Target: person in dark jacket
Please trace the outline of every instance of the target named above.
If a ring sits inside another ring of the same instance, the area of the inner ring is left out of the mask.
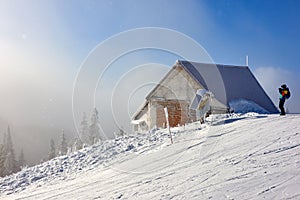
[[[280,96],[279,103],[279,107],[281,112],[280,115],[284,115],[286,114],[285,111],[284,106],[285,100],[289,98],[290,97],[290,93],[289,88],[285,85],[287,84],[283,84],[279,89]]]

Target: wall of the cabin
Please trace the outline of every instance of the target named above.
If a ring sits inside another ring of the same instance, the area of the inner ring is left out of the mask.
[[[173,127],[179,125],[183,125],[187,123],[192,122],[197,120],[197,115],[195,110],[190,110],[189,107],[191,102],[195,96],[198,89],[203,89],[183,68],[179,66],[175,66],[158,86],[148,95],[147,99],[148,103],[147,107],[146,112],[141,113],[136,119],[145,119],[149,131],[150,130],[156,127],[162,128],[166,128],[166,120],[164,111],[164,107],[167,107],[169,112],[169,118],[170,126]],[[214,99],[212,106],[218,108],[223,108],[226,112],[226,106],[219,102],[218,100]],[[141,123],[135,129],[139,130],[143,130],[145,126],[141,126]]]
[[[150,97],[147,98],[151,99],[149,100],[158,98],[160,99],[173,100],[186,101],[190,102],[194,97],[197,90],[203,88],[181,67],[174,67],[171,71],[169,75],[163,80],[156,90],[152,93]]]
[[[179,125],[183,125],[186,123],[191,122],[196,120],[196,112],[189,109],[189,105],[194,97],[197,90],[201,88],[194,79],[192,79],[188,73],[180,67],[175,67],[169,74],[161,83],[158,87],[151,95],[149,99],[150,103],[149,104],[150,108],[149,109],[150,128],[157,127],[166,127],[166,120],[164,111],[164,107],[168,108],[170,126],[173,127]]]

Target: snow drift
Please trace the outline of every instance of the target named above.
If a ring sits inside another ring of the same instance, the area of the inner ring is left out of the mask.
[[[147,134],[139,134],[108,141],[80,151],[70,155],[56,158],[50,161],[31,168],[25,169],[19,173],[0,179],[0,197],[4,199],[219,199],[300,199],[300,115],[290,115],[283,117],[275,115],[261,115],[253,113],[239,115],[235,114],[230,116],[222,115],[210,117],[208,124],[201,125],[197,122],[186,126],[172,129],[174,144],[171,144],[166,130],[157,130]]]
[[[230,109],[236,113],[244,113],[253,112],[261,114],[269,114],[269,112],[257,104],[255,102],[244,99],[235,99],[237,100],[230,101],[229,104]]]

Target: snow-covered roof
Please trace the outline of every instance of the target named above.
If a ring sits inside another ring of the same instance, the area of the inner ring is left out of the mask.
[[[226,105],[231,101],[237,99],[243,99],[250,100],[256,103],[264,108],[271,113],[277,113],[278,111],[273,103],[256,79],[247,66],[237,66],[217,64],[210,64],[193,62],[185,61],[177,61],[176,64],[181,66],[201,85],[206,89],[211,91],[215,96],[218,100]]]

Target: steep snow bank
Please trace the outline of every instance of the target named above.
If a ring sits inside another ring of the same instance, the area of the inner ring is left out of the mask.
[[[108,165],[112,160],[130,153],[141,153],[161,146],[164,142],[169,141],[169,134],[164,130],[156,130],[151,133],[140,133],[117,138],[112,140],[107,140],[102,143],[83,149],[69,155],[58,157],[46,162],[30,168],[25,168],[20,172],[0,179],[0,193],[10,194],[24,190],[28,185],[35,184],[39,186],[43,185],[48,182],[55,180],[55,179],[62,180],[74,174],[80,174],[83,172]],[[193,128],[195,125],[190,125],[184,128],[186,130]],[[180,131],[178,130],[172,134],[174,134],[175,135]]]
[[[219,116],[210,117],[209,125],[191,124],[185,127],[172,128],[174,135],[174,144],[171,145],[167,132],[163,130],[158,130],[150,134],[141,134],[109,141],[81,151],[72,155],[58,158],[1,180],[1,197],[7,199],[179,199],[300,199],[300,115],[290,115],[283,117],[275,115],[261,115],[250,113],[245,115]],[[41,178],[30,180],[30,177],[37,177],[44,171],[48,171],[48,174]],[[22,187],[21,173],[23,173],[25,185]],[[63,171],[55,170],[51,172],[50,168],[63,169]]]

